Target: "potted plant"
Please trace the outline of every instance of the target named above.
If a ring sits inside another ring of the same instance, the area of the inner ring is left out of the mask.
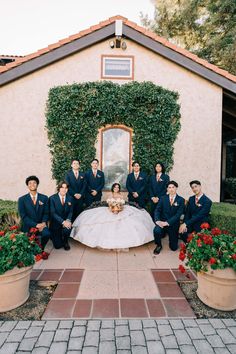
[[[37,229],[31,229],[31,233],[27,234],[19,231],[17,226],[13,226],[7,231],[0,231],[0,308],[0,312],[8,311],[21,305],[29,298],[29,286],[30,274],[35,261],[40,260],[48,255],[43,253],[38,240],[36,234]]]
[[[193,233],[189,235],[186,245],[182,243],[180,249],[179,258],[181,261],[185,261],[186,265],[197,273],[198,285],[197,294],[201,301],[213,308],[229,311],[236,309],[236,237],[223,230],[216,228],[211,229],[208,223],[201,224],[201,231],[197,233]],[[183,273],[187,270],[181,264],[178,269]]]

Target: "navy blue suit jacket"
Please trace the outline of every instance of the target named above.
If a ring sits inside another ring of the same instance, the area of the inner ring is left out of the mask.
[[[60,229],[64,220],[68,220],[71,221],[73,212],[73,200],[71,196],[67,193],[66,195],[64,207],[62,204],[59,196],[57,192],[49,198],[50,206],[50,229]]]
[[[166,174],[164,174],[162,173],[159,181],[157,181],[156,176],[156,174],[155,174],[150,177],[149,184],[149,192],[150,198],[157,197],[159,198],[165,195],[167,190],[167,184],[169,181],[169,176]]]
[[[25,232],[29,232],[30,228],[34,227],[35,228],[38,223],[42,223],[43,222],[47,223],[49,219],[49,204],[48,197],[45,195],[38,193],[37,198],[36,205],[34,205],[32,199],[30,195],[30,193],[27,194],[23,196],[21,196],[18,200],[18,209],[22,222],[22,231]]]
[[[140,199],[144,199],[146,195],[147,189],[147,176],[145,172],[141,171],[139,172],[139,176],[137,180],[135,178],[134,172],[128,174],[126,182],[126,187],[129,193],[128,195],[129,199],[130,197],[133,198],[133,192],[137,192],[139,196]]]
[[[179,226],[180,218],[181,216],[184,212],[184,198],[178,195],[176,195],[176,197],[172,206],[171,206],[170,202],[169,195],[164,195],[166,196],[161,197],[160,201],[159,201],[155,210],[154,217],[155,222],[158,221],[167,221],[170,227],[171,226]]]
[[[85,174],[81,172],[79,172],[78,179],[76,179],[76,178],[73,171],[71,169],[66,175],[65,179],[66,181],[69,185],[69,193],[73,198],[76,193],[81,194],[82,197],[84,197],[86,189],[86,185]]]
[[[104,174],[102,171],[98,170],[97,171],[96,177],[94,177],[92,170],[92,168],[85,173],[85,177],[87,185],[87,191],[91,196],[91,191],[93,190],[97,191],[97,196],[101,196],[102,194],[102,189],[104,188],[105,182]]]
[[[201,223],[206,222],[208,222],[210,210],[211,208],[212,202],[204,193],[200,199],[199,198],[198,205],[196,205],[195,200],[195,196],[191,196],[189,199],[186,210],[184,221],[187,227],[193,227],[193,228],[196,232],[200,231],[200,227]]]

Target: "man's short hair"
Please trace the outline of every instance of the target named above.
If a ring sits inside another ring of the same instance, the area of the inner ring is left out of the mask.
[[[71,160],[71,164],[75,161],[77,161],[80,165],[81,161],[79,158],[74,158],[72,159]]]
[[[137,161],[133,161],[132,166],[133,168],[135,164],[138,164],[140,167],[140,163]]]
[[[173,181],[169,181],[167,184],[167,187],[172,184],[173,185],[177,188],[178,188],[178,183],[177,182],[172,180]]]
[[[196,184],[201,186],[201,182],[197,180],[194,180],[189,183],[189,184],[191,188],[193,184]]]
[[[60,187],[61,189],[64,183],[67,187],[68,189],[69,187],[69,186],[67,182],[65,181],[60,181],[57,186],[57,192],[61,191],[60,190]]]
[[[91,163],[95,161],[99,164],[99,160],[97,158],[93,158],[95,159],[92,159]]]
[[[37,176],[32,175],[32,176],[27,177],[25,181],[26,185],[28,186],[29,181],[34,181],[38,184],[36,185],[39,185],[39,180]]]

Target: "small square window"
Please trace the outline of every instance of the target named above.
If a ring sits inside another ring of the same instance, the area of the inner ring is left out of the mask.
[[[107,78],[128,79],[133,79],[133,72],[134,60],[133,56],[107,56],[103,55],[102,58],[102,78]]]

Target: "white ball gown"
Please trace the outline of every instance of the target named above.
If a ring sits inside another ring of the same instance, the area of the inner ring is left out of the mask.
[[[133,206],[125,205],[123,210],[117,214],[112,213],[108,207],[99,207],[86,210],[79,215],[74,222],[71,234],[70,236],[76,240],[90,247],[94,248],[96,247],[106,249],[125,249],[142,245],[151,241],[153,241],[153,231],[155,224],[154,224],[150,215],[145,209],[139,209]]]

